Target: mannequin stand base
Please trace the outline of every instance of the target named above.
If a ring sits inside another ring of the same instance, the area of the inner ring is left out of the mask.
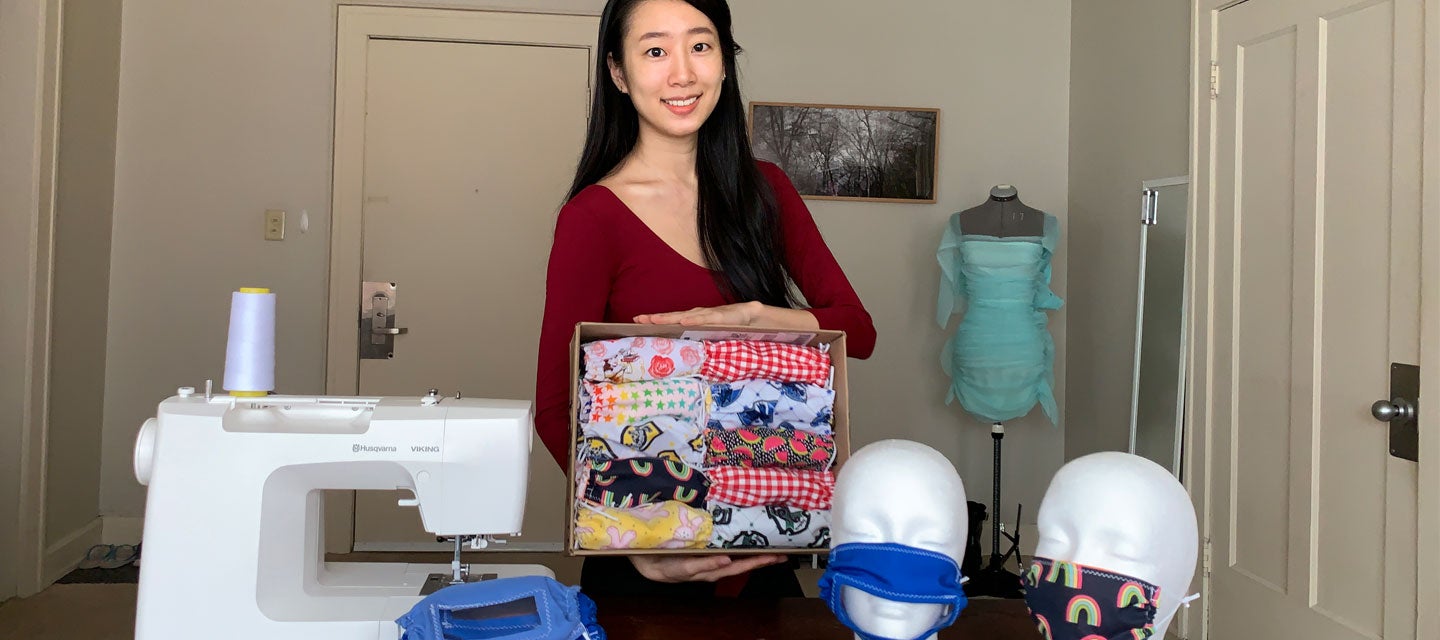
[[[965,583],[964,590],[968,598],[981,597],[986,597],[1010,599],[1023,599],[1020,576],[1005,569],[1003,561],[999,558],[992,558],[988,566],[982,569]]]

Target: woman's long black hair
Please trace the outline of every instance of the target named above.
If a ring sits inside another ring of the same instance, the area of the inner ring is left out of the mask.
[[[726,71],[717,106],[699,131],[697,148],[698,210],[697,224],[699,240],[707,265],[716,272],[717,282],[734,302],[758,301],[771,306],[790,307],[792,301],[785,267],[779,213],[774,192],[757,166],[750,146],[735,60],[740,49],[733,38],[731,14],[726,0],[683,0],[710,18],[717,31]],[[623,37],[635,8],[647,0],[609,0],[602,14],[595,71],[595,90],[585,145],[568,198],[572,198],[610,173],[635,147],[639,133],[638,114],[629,96],[620,92],[611,79],[607,59],[624,62]]]

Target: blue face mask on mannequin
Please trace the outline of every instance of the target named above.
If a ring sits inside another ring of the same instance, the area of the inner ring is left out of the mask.
[[[566,586],[550,578],[541,576],[525,576],[460,584],[442,588],[423,599],[395,622],[403,629],[402,640],[605,640],[605,634],[596,621],[596,605],[576,587]]]
[[[940,553],[893,543],[848,543],[835,546],[830,552],[827,569],[819,584],[821,597],[841,622],[865,640],[921,640],[952,624],[968,603],[962,587],[961,569],[952,558]],[[842,596],[843,587],[855,588],[881,599],[897,602],[945,605],[945,613],[933,626],[913,638],[885,638],[863,630],[849,615]]]

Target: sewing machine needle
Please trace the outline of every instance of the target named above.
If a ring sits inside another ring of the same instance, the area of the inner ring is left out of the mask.
[[[459,584],[463,582],[461,567],[462,536],[457,536],[455,540],[455,546],[454,557],[452,561],[452,569],[453,575],[452,584]]]

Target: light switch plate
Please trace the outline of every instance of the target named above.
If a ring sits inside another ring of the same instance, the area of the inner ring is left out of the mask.
[[[282,210],[267,210],[265,213],[265,231],[264,236],[267,241],[279,241],[284,239],[285,223],[285,212]]]

